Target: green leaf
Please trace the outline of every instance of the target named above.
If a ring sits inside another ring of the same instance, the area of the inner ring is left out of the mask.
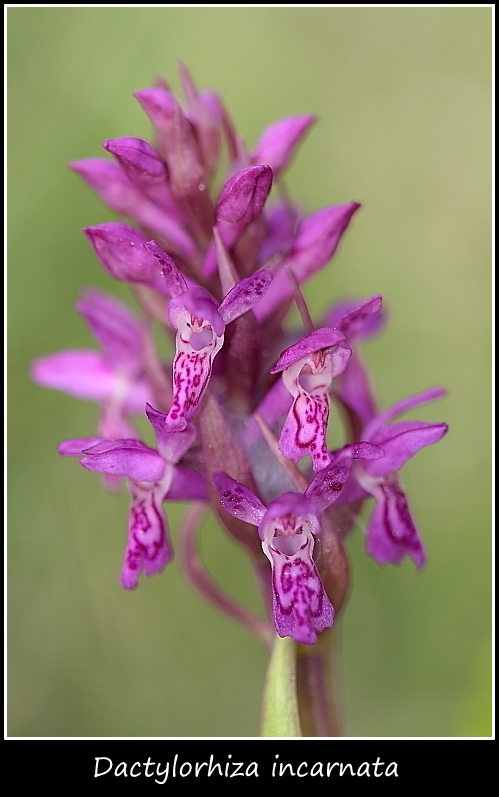
[[[262,737],[298,737],[302,736],[299,719],[298,705],[296,691],[296,646],[293,639],[276,637],[269,663],[264,691],[262,725]]]

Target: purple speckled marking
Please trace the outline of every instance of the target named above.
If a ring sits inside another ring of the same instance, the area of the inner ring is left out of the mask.
[[[308,540],[294,556],[285,556],[269,545],[269,549],[273,560],[273,595],[274,613],[276,628],[280,636],[291,636],[298,641],[305,644],[313,644],[316,640],[316,634],[333,623],[334,611],[325,593],[316,568],[311,558],[310,540]]]
[[[188,420],[193,416],[206,390],[211,375],[212,365],[212,359],[208,352],[179,352],[175,358],[173,372],[174,395],[171,407],[167,417],[166,425],[170,428],[184,429]]]
[[[422,550],[417,530],[412,519],[405,493],[395,481],[385,485],[380,485],[385,496],[384,513],[384,518],[387,532],[396,545],[402,545],[416,555],[419,556]]]
[[[421,567],[425,564],[426,556],[417,530],[412,519],[406,497],[399,484],[393,478],[378,483],[372,492],[377,502],[369,522],[367,531],[366,550],[381,565],[392,563],[396,564],[400,563],[405,555],[410,555],[417,567]]]
[[[279,445],[281,452],[287,457],[297,461],[307,454],[312,457],[314,471],[320,470],[328,465],[330,461],[330,456],[327,450],[326,437],[329,414],[329,400],[326,394],[310,394],[300,391],[292,406],[282,430]]]
[[[130,487],[133,501],[130,513],[129,534],[123,567],[120,579],[122,586],[127,589],[133,589],[137,587],[140,573],[143,569],[148,577],[162,571],[171,558],[171,553],[167,538],[167,531],[165,518],[157,503],[154,491],[133,482]]]

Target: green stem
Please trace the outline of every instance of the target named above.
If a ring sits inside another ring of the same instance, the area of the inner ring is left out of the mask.
[[[275,637],[268,667],[263,699],[262,718],[262,737],[299,737],[303,735],[301,731],[298,704],[296,692],[296,652],[294,640],[288,637],[284,638]]]
[[[312,646],[296,644],[297,651],[296,680],[300,720],[303,736],[310,737],[340,737],[344,735],[344,704],[339,651],[339,627],[335,626],[322,632],[317,643]]]

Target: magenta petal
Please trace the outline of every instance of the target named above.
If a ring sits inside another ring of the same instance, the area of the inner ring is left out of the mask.
[[[254,307],[266,292],[272,280],[271,274],[265,269],[261,269],[249,277],[238,282],[229,292],[225,297],[219,307],[218,310],[226,325]]]
[[[231,177],[222,189],[216,211],[217,220],[245,226],[260,215],[272,185],[272,169],[268,165],[249,166]]]
[[[152,450],[145,444],[139,440],[134,438],[111,439],[105,438],[107,439],[100,439],[95,443],[84,449],[83,453],[93,453],[100,454],[107,453],[122,449],[131,449],[139,451],[144,451]]]
[[[448,432],[448,426],[444,423],[429,423],[421,421],[409,421],[392,425],[382,429],[374,436],[374,442],[383,448],[385,453],[382,458],[363,463],[364,470],[371,476],[386,476],[399,470],[407,460],[424,447],[438,442]]]
[[[382,305],[382,295],[376,295],[355,306],[348,310],[335,324],[345,335],[349,340],[361,336],[366,333],[364,331],[371,322],[372,317],[380,313]]]
[[[140,192],[130,181],[122,169],[118,164],[99,158],[89,158],[71,162],[69,166],[73,171],[77,172],[110,208],[118,213],[129,213],[134,206],[140,201]]]
[[[129,281],[149,283],[160,271],[156,258],[144,248],[143,244],[147,242],[147,237],[122,222],[109,222],[83,229],[84,233],[91,243],[99,260],[103,266],[115,279]]]
[[[292,555],[287,555],[283,553],[270,542],[268,546],[268,553],[272,566],[273,603],[275,626],[279,637],[290,637],[303,644],[315,644],[318,633],[334,624],[334,610],[326,594],[312,558],[313,538],[307,535],[299,551]],[[279,540],[283,538],[273,538]]]
[[[363,425],[367,425],[376,415],[376,408],[367,372],[354,349],[352,353],[346,368],[340,376],[339,383],[336,393],[337,397],[349,408],[357,415],[359,420]]]
[[[135,589],[138,585],[139,576],[143,570],[147,577],[162,572],[173,556],[168,537],[168,526],[157,495],[154,490],[144,488],[140,485],[132,484],[131,489],[133,502],[130,512],[129,533],[124,562],[120,578],[121,585],[126,589]]]
[[[174,111],[177,103],[171,92],[161,87],[155,87],[136,91],[133,96],[137,99],[157,130],[161,132],[169,132],[173,121]]]
[[[116,158],[130,180],[138,184],[156,184],[166,180],[166,170],[165,165],[160,156],[148,142],[136,137],[124,137],[103,142],[102,146]]]
[[[252,156],[252,161],[256,163],[269,164],[276,175],[288,166],[298,145],[301,141],[312,124],[316,121],[317,117],[312,115],[305,116],[290,116],[277,121],[264,130],[256,146]]]
[[[199,501],[210,501],[209,497],[208,490],[205,478],[199,472],[187,467],[177,465],[173,470],[173,476],[170,488],[167,496],[168,500]]]
[[[285,270],[284,265],[292,271],[299,284],[303,283],[323,267],[333,256],[343,235],[360,204],[355,202],[350,204],[327,207],[301,220],[298,226],[293,247],[289,255],[285,258],[284,263],[276,272],[271,286],[266,295],[254,311],[258,320],[264,320],[274,309],[293,296],[294,288]]]
[[[385,315],[381,309],[382,296],[376,295],[362,302],[358,299],[344,299],[334,304],[323,317],[325,325],[336,327],[345,333],[350,341],[356,339],[369,338],[379,331],[385,320]],[[358,314],[359,310],[369,310],[364,319]],[[345,329],[343,324],[345,321]]]
[[[124,402],[124,411],[131,413],[138,413],[143,414],[146,403],[152,401],[152,393],[150,385],[146,380],[141,378],[131,382],[128,388],[128,393]]]
[[[148,418],[154,430],[158,446],[158,450],[162,457],[167,461],[174,464],[180,460],[191,446],[196,436],[196,429],[192,424],[188,424],[185,430],[172,432],[166,430],[165,426],[168,416],[155,409],[148,403],[145,409]]]
[[[56,389],[78,398],[99,401],[103,401],[113,392],[116,376],[101,354],[88,350],[67,350],[35,360],[31,368],[31,378],[38,384],[45,387]]]
[[[101,344],[109,360],[115,367],[119,366],[126,371],[133,372],[140,366],[142,334],[141,325],[135,316],[127,306],[113,297],[103,292],[93,289],[89,289],[84,292],[76,304],[77,309],[85,319],[92,332]]]
[[[375,417],[364,429],[363,438],[367,440],[372,440],[379,430],[389,422],[396,417],[415,407],[444,396],[446,392],[444,388],[436,387],[403,399]]]
[[[351,471],[351,463],[339,464],[332,463],[317,473],[305,491],[305,495],[316,504],[320,511],[324,511],[336,501]]]
[[[396,479],[382,481],[372,492],[376,500],[376,504],[368,523],[366,543],[366,552],[381,565],[385,565],[389,563],[399,564],[406,555],[412,558],[418,569],[424,566],[426,559],[425,553],[418,533],[411,516],[406,497]]]
[[[195,252],[192,241],[175,216],[170,214],[148,199],[143,190],[132,183],[119,165],[96,158],[91,158],[71,163],[69,167],[78,172],[108,206],[117,213],[133,217],[141,224],[165,237],[180,253],[190,256]]]
[[[147,141],[134,137],[125,137],[102,142],[102,146],[113,155],[131,182],[140,189],[169,216],[177,221],[182,220],[172,196],[169,184],[167,170],[164,162],[159,154]]]
[[[328,349],[345,341],[345,337],[342,332],[332,328],[320,328],[311,333],[283,351],[274,367],[269,372],[273,374],[284,370],[293,363],[315,352]]]
[[[154,256],[158,262],[169,295],[173,298],[178,296],[187,289],[187,283],[185,279],[178,269],[174,261],[153,239],[144,243],[144,248]]]
[[[257,527],[265,514],[266,508],[253,492],[223,472],[215,472],[213,479],[223,508],[230,514],[239,519],[254,525]]]
[[[288,204],[280,204],[266,211],[265,217],[266,227],[266,233],[260,254],[260,260],[263,264],[269,258],[278,253],[285,255],[291,250],[299,214],[298,209]],[[334,327],[334,324],[327,324]]]
[[[360,208],[360,203],[352,202],[347,204],[328,206],[305,217],[299,223],[290,261],[294,267],[298,268],[299,277],[312,274],[329,260],[336,248],[342,235],[349,223],[353,215]]]
[[[382,458],[385,452],[379,445],[370,443],[361,440],[360,442],[352,444],[348,444],[337,450],[331,453],[331,464],[339,464],[346,459],[361,459],[376,460]]]
[[[61,442],[57,447],[58,453],[63,456],[73,456],[77,457],[81,456],[84,451],[102,442],[106,442],[102,438],[94,437],[89,437],[85,438],[77,438]]]
[[[125,476],[137,482],[148,482],[153,483],[159,481],[165,473],[165,462],[156,450],[149,448],[138,441],[131,441],[120,440],[116,441],[106,441],[106,445],[102,444],[89,448],[81,460],[81,465],[88,470],[103,473]]]

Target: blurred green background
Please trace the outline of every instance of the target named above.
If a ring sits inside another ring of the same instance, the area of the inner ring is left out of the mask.
[[[31,359],[68,347],[94,347],[94,342],[73,306],[83,287],[94,285],[126,298],[127,286],[114,284],[97,262],[79,228],[115,218],[65,166],[69,160],[102,154],[100,141],[129,134],[150,138],[150,124],[131,94],[163,74],[178,91],[177,58],[186,61],[199,86],[220,91],[249,147],[268,123],[288,114],[317,113],[319,117],[288,175],[288,188],[309,212],[328,204],[359,200],[363,203],[333,264],[307,286],[307,298],[318,313],[335,297],[383,294],[390,317],[386,333],[365,346],[381,407],[438,383],[448,387],[449,397],[411,416],[451,424],[446,440],[422,452],[404,468],[403,481],[428,551],[428,568],[418,574],[410,562],[383,570],[365,556],[360,529],[349,540],[353,578],[351,598],[343,618],[344,665],[350,736],[485,736],[490,734],[491,538],[490,501],[491,180],[491,9],[462,7],[399,8],[311,7],[197,8],[133,7],[8,8],[9,232],[9,337],[8,734],[16,736],[102,736],[241,737],[257,735],[266,656],[258,641],[207,606],[188,588],[175,561],[162,576],[143,581],[135,593],[126,593],[118,585],[127,521],[128,496],[105,494],[97,476],[56,455],[55,445],[63,439],[94,434],[97,407],[30,384],[28,372]],[[246,560],[215,525],[205,525],[201,546],[208,566],[226,588],[256,609],[259,604]],[[168,509],[174,539],[182,511],[174,505]]]

